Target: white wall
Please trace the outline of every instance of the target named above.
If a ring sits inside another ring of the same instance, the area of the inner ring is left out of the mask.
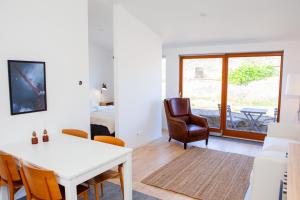
[[[134,147],[140,146],[153,140],[161,136],[161,67],[162,51],[160,38],[145,25],[125,10],[122,6],[118,4],[114,6],[114,29],[115,83],[116,117],[116,131],[117,135],[126,141],[129,146]]]
[[[224,53],[243,52],[256,52],[273,51],[284,50],[283,80],[282,88],[281,111],[281,122],[287,121],[294,122],[297,120],[296,112],[298,107],[298,99],[292,98],[285,95],[286,79],[287,74],[290,73],[300,72],[300,58],[299,54],[300,50],[300,41],[281,41],[279,42],[253,43],[245,44],[222,45],[206,46],[191,47],[181,48],[168,48],[164,50],[164,54],[167,60],[167,97],[174,97],[178,96],[179,88],[179,55],[212,54]]]
[[[89,131],[88,72],[88,17],[87,0],[55,0],[51,1],[29,0],[24,1],[14,0],[0,0],[0,42],[1,46],[0,51],[0,78],[1,82],[0,87],[0,144],[7,143],[19,139],[26,138],[30,139],[32,131],[35,130],[41,134],[42,128],[47,128],[51,138],[51,134],[59,133],[59,129],[68,127],[77,128]],[[10,116],[7,62],[8,59],[40,61],[46,61],[47,93],[48,111],[38,113],[26,114],[15,116]],[[84,81],[82,86],[77,85],[79,80]]]
[[[96,104],[100,102],[98,101],[113,101],[114,99],[114,84],[113,61],[113,55],[112,50],[109,50],[102,47],[90,41],[89,46],[89,68],[90,88],[93,96],[91,96],[91,100],[90,104]],[[107,85],[108,90],[107,91],[103,91],[101,95],[100,90],[102,83],[106,83]],[[97,97],[96,102],[95,101],[94,97]]]

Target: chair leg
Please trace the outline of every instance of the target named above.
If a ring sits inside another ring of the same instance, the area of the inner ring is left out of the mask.
[[[233,122],[232,121],[232,125],[233,127],[231,128],[237,128],[237,124]]]
[[[88,191],[84,192],[84,200],[89,200],[88,197]]]
[[[171,141],[171,137],[169,137],[169,143]]]
[[[208,139],[206,139],[206,147],[208,144]]]
[[[101,183],[101,195],[104,196],[104,183]]]
[[[184,143],[184,149],[188,148],[187,147],[187,143]]]
[[[12,186],[9,186],[9,192],[10,200],[14,200],[14,190]]]
[[[99,193],[99,189],[98,184],[94,184],[95,198],[95,200],[100,200]]]
[[[120,185],[122,193],[122,199],[124,199],[124,188],[123,173],[123,169],[122,171],[123,166],[121,165],[119,165],[118,168],[119,175],[120,181]]]

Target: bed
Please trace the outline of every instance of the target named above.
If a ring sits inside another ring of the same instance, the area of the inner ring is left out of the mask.
[[[91,135],[92,139],[97,135],[109,135],[114,136],[115,130],[115,119],[114,106],[96,106],[91,110],[90,117],[91,131]]]

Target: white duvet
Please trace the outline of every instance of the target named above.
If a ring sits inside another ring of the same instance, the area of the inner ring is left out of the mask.
[[[100,125],[107,127],[110,133],[116,132],[115,131],[115,121],[114,106],[97,106],[93,108],[90,115],[90,122],[91,124]]]

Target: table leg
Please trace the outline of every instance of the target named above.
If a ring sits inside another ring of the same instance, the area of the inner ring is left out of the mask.
[[[8,188],[6,186],[2,185],[0,188],[0,199],[3,200],[9,200],[9,195]]]
[[[254,123],[258,130],[259,125],[258,122],[260,118],[261,118],[263,114],[261,112],[261,115],[260,113],[256,119],[254,119]]]
[[[249,116],[251,120],[251,125],[252,123],[251,128],[254,130],[258,130],[256,126],[255,120],[251,114],[249,114]]]
[[[64,186],[65,188],[65,199],[68,200],[77,200],[77,188],[76,188],[77,186],[71,183],[69,184],[68,184]]]
[[[132,155],[131,153],[126,156],[126,161],[123,165],[124,169],[124,200],[132,200]]]
[[[249,123],[251,129],[254,129],[254,124],[253,126],[252,118],[250,114],[251,113],[248,113],[244,112],[244,114],[246,118]],[[249,116],[248,117],[248,115],[249,115]]]

